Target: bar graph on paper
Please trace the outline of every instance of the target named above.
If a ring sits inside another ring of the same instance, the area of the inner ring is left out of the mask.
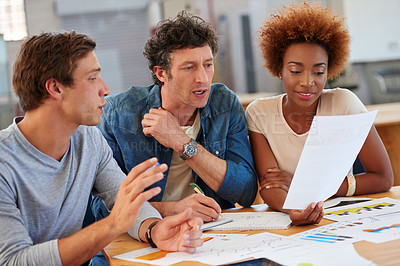
[[[310,243],[321,244],[319,243],[328,244],[335,244],[352,243],[356,242],[360,240],[353,232],[355,232],[355,228],[362,227],[366,223],[370,223],[377,218],[372,217],[368,218],[346,222],[338,222],[323,226],[319,227],[290,236],[292,238],[299,239]]]

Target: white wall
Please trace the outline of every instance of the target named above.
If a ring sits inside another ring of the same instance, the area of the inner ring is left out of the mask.
[[[400,59],[400,0],[343,0],[344,14],[347,19],[347,24],[352,37],[351,50],[351,62],[367,62]]]

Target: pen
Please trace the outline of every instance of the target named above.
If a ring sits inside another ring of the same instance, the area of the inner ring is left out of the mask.
[[[161,165],[160,164],[159,162],[155,162],[157,163],[155,164],[151,167],[144,171],[146,172],[156,167],[157,166]]]
[[[194,189],[195,193],[200,194],[205,196],[205,194],[204,193],[198,185],[194,183],[190,183],[189,185]],[[218,214],[220,215],[218,216],[223,217],[221,213]]]

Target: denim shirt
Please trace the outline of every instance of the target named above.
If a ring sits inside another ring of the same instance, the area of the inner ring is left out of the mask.
[[[206,195],[215,199],[220,205],[222,209],[234,207],[236,202],[243,206],[250,206],[254,201],[257,190],[257,180],[250,145],[248,139],[248,133],[247,124],[243,108],[235,94],[223,84],[212,84],[208,103],[200,111],[201,127],[196,141],[215,156],[226,161],[227,169],[224,180],[218,191],[214,191],[193,171],[194,182],[198,184]],[[113,151],[114,157],[123,171],[127,174],[136,165],[152,157],[157,157],[160,163],[166,163],[169,167],[172,157],[173,149],[165,147],[152,137],[144,136],[141,122],[144,116],[152,108],[159,108],[161,104],[160,86],[154,84],[146,87],[131,87],[128,91],[106,97],[108,103],[104,108],[105,112],[102,117],[102,121],[98,126]],[[150,187],[160,186],[161,190],[159,194],[153,197],[150,201],[161,201],[163,196],[166,182],[165,178]],[[163,176],[168,177],[168,169]]]

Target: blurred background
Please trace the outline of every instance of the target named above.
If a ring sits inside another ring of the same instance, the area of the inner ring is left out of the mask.
[[[11,81],[12,69],[19,46],[25,36],[49,31],[72,30],[90,35],[97,43],[96,54],[103,69],[102,76],[113,94],[127,90],[131,85],[147,85],[151,83],[151,77],[143,52],[144,45],[159,20],[177,15],[179,11],[184,10],[202,17],[214,25],[220,37],[220,50],[216,59],[216,69],[214,82],[223,82],[240,96],[253,93],[257,96],[278,94],[283,91],[278,79],[273,77],[265,70],[257,44],[258,31],[264,19],[285,4],[303,1],[265,0],[84,0],[0,0],[0,130],[10,124],[14,116],[19,114],[18,101],[13,92]],[[342,87],[352,89],[366,105],[400,101],[400,0],[318,0],[320,4],[331,8],[344,17],[352,37],[351,58],[342,76],[328,83],[327,87]]]

